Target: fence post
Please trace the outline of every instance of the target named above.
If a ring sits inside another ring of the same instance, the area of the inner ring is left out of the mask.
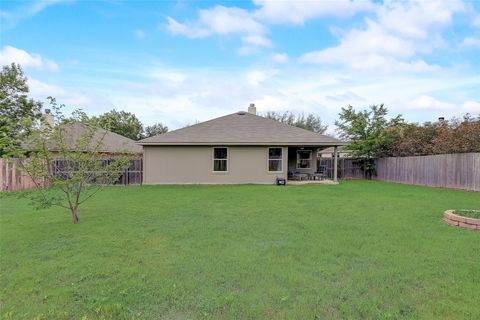
[[[0,158],[0,184],[1,182],[0,187],[0,191],[3,191],[4,189],[4,163],[2,158]]]
[[[337,182],[338,178],[337,180],[338,167],[337,169],[338,161],[338,157],[337,146],[334,146],[334,176],[333,178],[334,182]]]

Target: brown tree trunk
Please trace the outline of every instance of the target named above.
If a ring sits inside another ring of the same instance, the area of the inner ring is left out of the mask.
[[[71,211],[72,216],[72,220],[73,224],[77,224],[79,221],[77,213],[77,208],[72,208]]]

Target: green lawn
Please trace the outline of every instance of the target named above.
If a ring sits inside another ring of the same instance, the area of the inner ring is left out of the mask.
[[[0,247],[1,251],[0,298],[2,319],[417,319],[480,319],[480,233],[448,226],[442,222],[443,210],[456,208],[471,209],[480,208],[480,193],[365,181],[347,181],[339,185],[275,186],[152,186],[107,188],[80,209],[80,224],[73,226],[68,212],[58,208],[33,211],[27,201],[11,197],[0,197]]]

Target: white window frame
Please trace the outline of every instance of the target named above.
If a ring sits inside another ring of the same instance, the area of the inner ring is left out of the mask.
[[[229,148],[224,146],[217,146],[212,148],[212,172],[215,173],[228,173],[229,171]],[[215,158],[215,149],[220,149],[218,148],[227,149],[227,157],[228,158],[224,159]],[[226,170],[224,171],[216,171],[215,168],[215,160],[219,160],[226,161]]]
[[[296,168],[299,169],[305,169],[305,170],[313,168],[312,167],[313,155],[313,151],[308,149],[306,150],[297,150],[297,159]],[[307,168],[303,168],[299,167],[300,161],[301,160],[299,154],[302,152],[309,152],[310,156],[309,159],[301,159],[304,160],[309,160],[309,167]]]
[[[284,148],[282,147],[268,147],[267,150],[267,171],[270,173],[283,173],[283,164]],[[270,160],[280,161],[281,165],[281,170],[279,171],[270,171],[270,165],[269,167]],[[281,158],[279,159],[270,159],[270,149],[275,149],[281,149]]]

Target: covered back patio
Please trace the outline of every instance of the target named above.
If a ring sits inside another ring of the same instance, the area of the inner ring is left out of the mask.
[[[338,156],[338,146],[333,146],[333,171],[333,176],[331,180],[327,178],[326,170],[325,166],[317,166],[318,160],[317,162],[319,151],[320,151],[326,148],[332,147],[331,145],[327,146],[287,146],[287,178],[289,182],[303,182],[301,183],[325,182],[329,181],[337,182],[338,176],[337,170]]]

